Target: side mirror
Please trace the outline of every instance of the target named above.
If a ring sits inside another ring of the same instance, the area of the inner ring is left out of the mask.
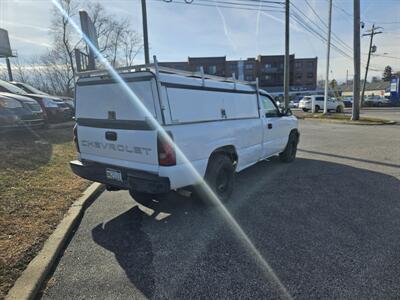
[[[282,107],[281,112],[280,110],[281,116],[291,116],[292,114],[292,112],[290,108],[286,108]]]

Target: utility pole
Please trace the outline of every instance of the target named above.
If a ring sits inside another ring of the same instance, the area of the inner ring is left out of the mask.
[[[285,47],[284,68],[284,106],[286,109],[289,108],[289,76],[290,72],[289,63],[290,65],[289,56],[289,32],[290,28],[289,24],[289,14],[290,0],[286,0],[285,3]]]
[[[371,52],[375,52],[374,48],[372,44],[374,35],[382,33],[382,31],[374,31],[378,29],[383,29],[380,27],[375,27],[374,23],[372,27],[370,30],[367,31],[370,33],[364,34],[362,35],[365,36],[370,36],[370,41],[369,48],[368,57],[365,74],[362,91],[361,96],[361,102],[360,100],[361,108],[364,104],[364,96],[367,78],[370,60],[371,54]]]
[[[353,97],[352,116],[351,120],[359,120],[360,108],[360,76],[360,17],[360,0],[353,0],[354,19],[353,22],[353,49],[354,65],[353,88]]]
[[[329,72],[330,54],[331,34],[332,11],[332,0],[329,0],[329,9],[328,28],[327,48],[327,54],[326,73],[325,87],[324,100],[324,109],[323,113],[326,115],[328,111],[327,106],[328,97],[329,81]]]
[[[146,2],[146,0],[141,0],[142,12],[143,31],[144,47],[145,60],[145,64],[149,64],[150,62],[149,50],[148,39],[147,19]]]

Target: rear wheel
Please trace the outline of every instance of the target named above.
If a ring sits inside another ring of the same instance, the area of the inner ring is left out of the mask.
[[[282,162],[287,162],[285,163],[291,162],[295,159],[297,151],[298,140],[298,136],[297,132],[293,131],[292,131],[289,136],[288,142],[284,150],[284,151],[279,154],[279,157]]]
[[[303,109],[302,108],[303,112],[308,112],[308,109],[304,108]]]
[[[315,107],[315,111],[316,113],[319,112],[320,108],[319,105],[316,105]]]
[[[338,107],[337,105],[336,112],[338,113],[342,113],[343,111],[343,107],[339,105]]]
[[[212,156],[208,164],[205,176],[205,181],[210,189],[213,191],[220,201],[225,202],[229,199],[233,191],[235,177],[234,174],[235,170],[231,160],[227,155],[221,154],[217,154]],[[194,196],[213,203],[211,196],[208,192],[206,188],[205,189],[202,185],[196,186]]]

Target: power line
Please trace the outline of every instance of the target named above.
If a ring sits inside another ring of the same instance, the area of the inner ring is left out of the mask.
[[[279,9],[279,7],[276,8],[278,9],[261,9],[253,8],[242,6],[238,6],[226,5],[219,3],[221,1],[214,1],[212,2],[216,4],[203,3],[193,2],[189,4],[187,2],[169,1],[168,2],[164,0],[150,0],[154,2],[173,4],[177,4],[191,6],[214,7],[213,8],[217,6],[220,8],[236,9],[240,10],[253,11],[276,12],[284,13],[283,9]]]
[[[400,24],[400,21],[389,21],[391,22],[384,21],[382,22],[378,21],[374,21],[366,19],[367,20],[362,20],[367,23],[384,24]],[[334,3],[333,2],[333,6],[338,9],[345,15],[351,18],[348,20],[352,21],[353,20],[353,16],[352,14],[348,12],[340,6]]]
[[[307,23],[300,15],[293,11],[292,15],[292,19],[304,29],[308,32],[312,34],[325,44],[327,41],[326,37],[321,34],[323,33],[321,33],[310,26]],[[343,56],[344,56],[352,60],[352,56],[351,56],[341,49],[334,44],[332,42],[332,47]]]
[[[177,4],[195,6],[210,7],[214,8],[217,6],[221,8],[233,9],[249,11],[276,12],[283,13],[283,7],[278,6],[274,7],[264,6],[259,7],[259,0],[232,0],[228,1],[222,0],[199,0],[188,2],[190,0],[182,0],[185,2],[174,0],[151,0],[155,2],[166,2],[170,4]],[[292,3],[291,4],[299,13],[292,11],[291,18],[298,24],[308,32],[316,37],[325,44],[327,41],[324,35],[327,32],[312,20],[302,11]],[[336,41],[336,37],[334,41],[345,45],[339,46],[332,42],[332,48],[337,52],[349,60],[353,60],[353,57],[345,52],[351,50],[352,48],[342,41]],[[260,0],[263,3],[270,3],[281,4],[284,2]],[[374,68],[369,68],[374,71],[382,71]],[[313,24],[317,29],[309,25],[308,22]],[[258,3],[256,9],[252,3]],[[345,47],[348,48],[344,50],[340,47]],[[213,4],[209,3],[201,3],[203,2],[212,2]],[[305,17],[309,21],[307,22],[304,18]],[[200,4],[199,1],[202,1]]]
[[[260,4],[273,5],[273,4],[278,5],[283,5],[286,3],[278,1],[260,0],[229,0],[231,1],[235,1],[235,3],[230,3],[233,4],[241,4],[253,6],[259,6]],[[203,0],[195,0],[197,1],[191,0],[184,0],[180,1],[183,2],[185,4],[191,4],[200,1],[205,1]],[[179,1],[175,0],[163,0],[164,2],[171,3],[179,3]],[[211,0],[209,0],[212,2],[215,2]],[[220,1],[215,1],[218,2]]]
[[[310,8],[313,13],[321,22],[327,29],[328,27],[328,26],[325,22],[319,15],[308,1],[309,0],[304,0],[309,8]],[[332,31],[333,39],[337,41],[337,42],[341,44],[345,47],[352,51],[352,48],[338,36]]]
[[[198,1],[205,2],[218,3],[216,4],[232,5],[248,7],[265,8],[269,9],[270,8],[279,8],[281,7],[270,5],[266,5],[262,4],[262,5],[260,4],[264,2],[261,2],[258,4],[254,3],[254,1],[251,1],[250,2],[246,3],[242,1],[238,2],[227,1],[217,0],[219,1],[209,0],[196,0]]]
[[[295,12],[293,12],[292,17],[293,20],[307,31],[312,34],[325,44],[327,41],[326,37],[324,36],[319,32],[315,29],[310,26],[309,25],[306,20],[300,16],[300,15]],[[345,52],[343,49],[339,48],[336,44],[332,43],[331,44],[332,48],[337,52],[346,58],[350,59],[349,60],[353,61],[353,57]],[[380,70],[376,69],[376,67],[370,67],[370,70],[379,72],[383,70]],[[365,63],[362,64],[365,66]]]
[[[301,26],[309,32],[315,36],[317,35],[318,38],[323,42],[327,42],[327,40],[324,35],[326,35],[326,31],[323,29],[306,15],[302,10],[292,3],[291,2],[292,6],[302,15],[297,14],[295,17],[298,18],[297,23],[301,22],[303,24],[298,24]],[[343,56],[347,57],[349,59],[353,60],[352,56],[346,53],[346,51],[352,51],[352,48],[346,44],[346,43],[341,40],[341,44],[345,45],[347,49],[342,50],[344,49],[340,48],[337,44],[332,43],[332,47]],[[370,69],[374,71],[382,71],[377,69],[378,67],[374,66],[370,68]],[[322,33],[320,32],[316,29],[312,27],[308,23],[315,25],[318,29],[322,31]],[[308,22],[303,18],[305,17],[308,21]],[[362,64],[365,66],[365,63]],[[336,39],[334,40],[338,42]]]
[[[338,5],[337,6],[334,2],[333,5],[333,6],[341,11],[341,12],[352,19],[349,20],[353,21],[353,16],[352,14],[348,12],[344,9]]]
[[[281,1],[277,1],[263,0],[237,0],[235,1],[242,2],[249,2],[258,3],[262,2],[260,3],[265,3],[276,4],[285,5],[285,2]]]

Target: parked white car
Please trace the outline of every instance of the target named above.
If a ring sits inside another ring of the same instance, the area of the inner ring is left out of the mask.
[[[306,112],[311,110],[312,108],[312,103],[314,103],[315,107],[315,112],[317,112],[324,109],[324,95],[314,95],[310,96],[305,96],[299,103],[299,108]],[[327,107],[328,111],[330,111],[343,112],[345,107],[343,102],[334,98],[329,98],[327,102]]]
[[[104,183],[109,190],[128,189],[133,197],[148,198],[174,190],[198,185],[199,180],[190,165],[203,177],[211,188],[221,200],[228,200],[234,187],[234,174],[266,158],[278,155],[283,162],[290,162],[294,160],[299,139],[298,122],[289,110],[282,112],[276,105],[269,94],[253,85],[236,82],[227,82],[227,78],[219,78],[203,75],[196,77],[191,73],[186,76],[184,72],[173,73],[148,67],[143,71],[130,71],[121,75],[131,90],[135,93],[147,110],[142,110],[139,105],[124,89],[121,84],[100,72],[85,76],[81,75],[76,84],[76,117],[75,138],[80,158],[70,163],[73,171],[78,175],[93,181]],[[167,139],[161,134],[162,130],[166,131],[173,141]],[[151,118],[155,119],[163,129],[152,124]],[[180,155],[181,151],[187,159]]]

